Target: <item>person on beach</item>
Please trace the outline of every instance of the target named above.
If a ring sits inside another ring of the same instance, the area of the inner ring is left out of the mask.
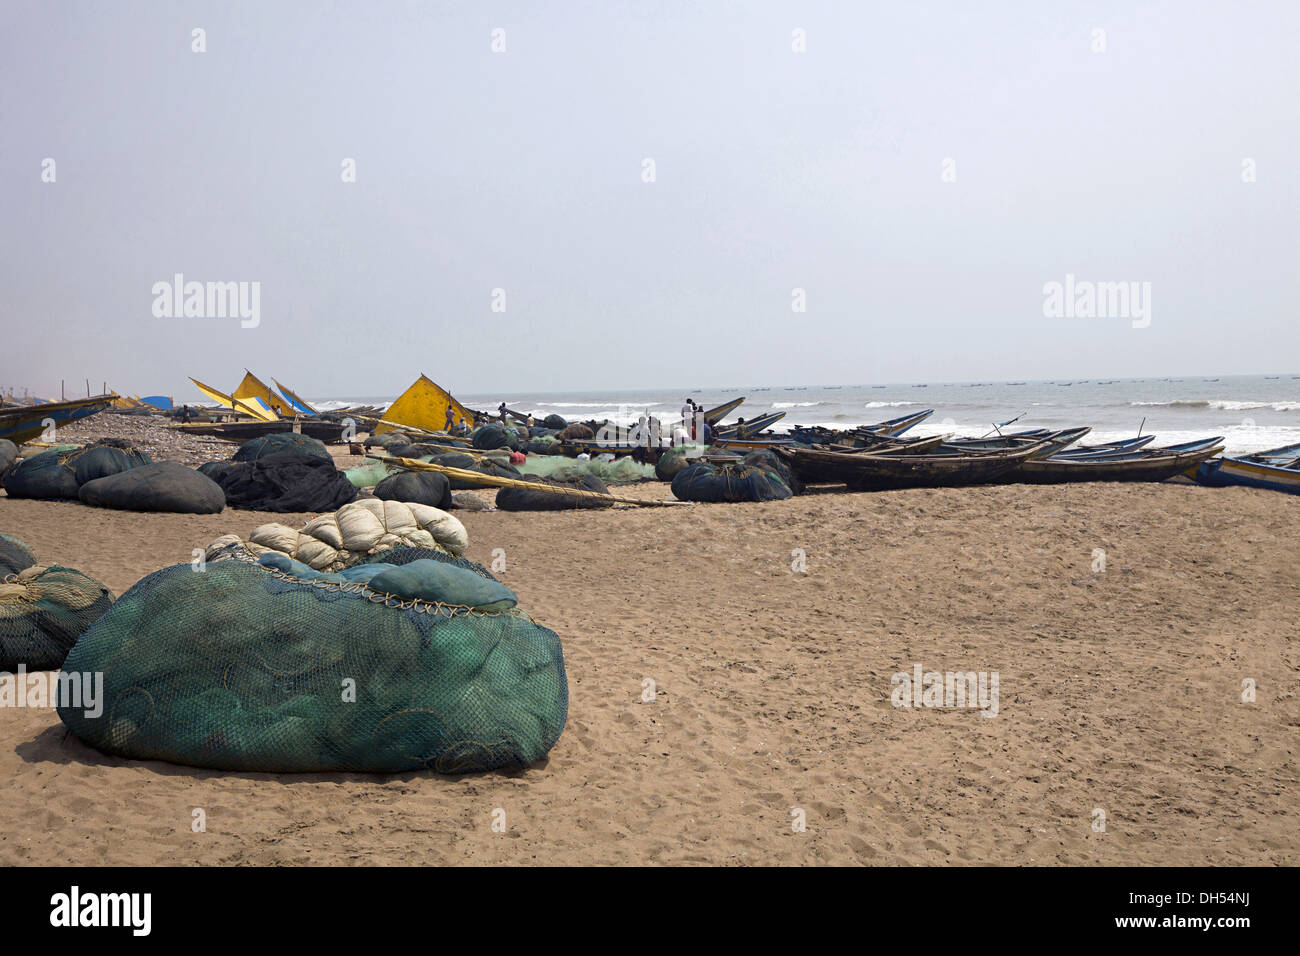
[[[741,439],[747,437],[748,431],[744,417],[739,417],[736,430],[736,438]]]
[[[451,406],[449,404],[445,414],[444,431],[451,433],[453,429],[455,420],[455,414]]]

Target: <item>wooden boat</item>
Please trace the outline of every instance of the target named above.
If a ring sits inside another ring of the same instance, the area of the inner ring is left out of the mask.
[[[836,467],[849,489],[855,491],[969,485],[991,482],[1030,458],[1051,453],[1077,429],[1069,432],[1052,433],[1041,440],[1018,448],[994,451],[955,450],[942,454],[899,454],[881,453],[868,449],[858,453],[845,454]],[[817,479],[804,478],[805,473],[815,475],[832,463],[818,455],[815,461],[808,448],[776,449],[777,454],[786,458],[805,483],[818,483]]]
[[[861,426],[843,431],[838,431],[820,426],[798,426],[790,430],[790,439],[805,444],[825,444],[834,443],[866,445],[878,443],[881,439],[900,435],[933,414],[934,409],[926,409],[872,425]]]
[[[273,423],[279,421],[279,416],[258,402],[244,399],[222,392],[191,377],[190,380],[200,392],[217,403],[222,407],[235,412],[246,415],[254,420]]]
[[[457,424],[462,420],[471,425],[475,418],[475,413],[459,402],[447,391],[422,374],[408,389],[392,403],[372,431],[377,434],[414,428],[427,432],[436,432],[445,428],[447,410],[450,409]]]
[[[317,410],[307,402],[299,397],[296,393],[286,387],[276,379],[273,380],[279,392],[290,404],[297,413],[304,415],[314,415],[318,414]]]
[[[788,447],[794,444],[788,437],[770,437],[766,438],[749,438],[745,439],[729,438],[716,438],[712,444],[720,448],[725,448],[745,453],[752,451],[761,450],[777,447]]]
[[[786,416],[786,411],[775,411],[755,418],[744,423],[745,436],[737,434],[740,427],[740,422],[716,426],[715,432],[718,437],[733,437],[738,438],[758,435]]]
[[[68,401],[18,405],[0,405],[0,437],[21,444],[42,434],[51,421],[55,428],[89,417],[111,407],[119,396],[114,392],[86,398]]]
[[[1032,446],[1044,442],[1050,443],[1049,449],[1043,453],[1043,456],[1057,454],[1083,437],[1091,431],[1091,427],[1085,426],[1053,432],[1040,431],[1036,430],[1022,435],[1010,435],[981,439],[962,439],[946,442],[935,451],[935,455],[969,454],[981,452],[990,454],[1002,451],[1010,451]]]
[[[1186,472],[1222,451],[1222,437],[1216,437],[1169,447],[1152,449],[1145,448],[1108,458],[1075,458],[1052,456],[1027,460],[1002,478],[1005,482],[1052,484],[1078,482],[1159,482]]]
[[[1206,461],[1198,465],[1193,477],[1198,483],[1213,487],[1237,485],[1281,491],[1292,494],[1300,494],[1300,444],[1295,444],[1240,457],[1223,457]]]
[[[266,435],[294,431],[294,423],[289,421],[236,421],[221,423],[190,423],[171,426],[189,435],[214,437],[241,444],[252,439]],[[333,422],[307,418],[297,423],[301,433],[330,444],[340,444],[346,427],[342,422]]]
[[[1134,451],[1147,445],[1155,439],[1156,435],[1147,435],[1095,445],[1080,445],[1068,448],[1058,453],[1054,457],[1084,458],[1093,457],[1107,457]]]
[[[239,384],[231,393],[232,398],[254,405],[264,411],[269,411],[277,418],[292,418],[297,411],[286,399],[279,395],[247,369],[246,374]]]

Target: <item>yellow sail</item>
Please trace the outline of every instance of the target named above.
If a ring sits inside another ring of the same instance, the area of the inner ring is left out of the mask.
[[[282,397],[273,392],[268,386],[246,369],[246,374],[240,384],[231,393],[233,398],[247,400],[250,405],[264,406],[271,412],[272,421],[284,416],[293,417],[294,411],[287,404]]]
[[[277,421],[276,417],[259,406],[253,403],[241,400],[202,383],[190,377],[191,381],[204,395],[228,409],[242,413],[263,421]]]
[[[144,405],[137,399],[129,396],[120,396],[112,402],[113,407],[124,410],[138,409]]]
[[[309,414],[313,415],[318,414],[317,410],[291,390],[286,387],[277,380],[273,379],[280,394],[286,398],[292,406],[294,406],[305,414]]]
[[[385,412],[381,421],[374,429],[375,434],[399,430],[403,425],[431,432],[444,431],[446,424],[446,414],[449,406],[454,416],[456,425],[463,418],[467,424],[473,424],[474,412],[460,403],[445,390],[422,374]]]

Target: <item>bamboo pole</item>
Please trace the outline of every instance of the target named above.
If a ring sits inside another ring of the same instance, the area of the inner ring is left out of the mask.
[[[688,503],[677,501],[655,501],[627,498],[585,490],[484,474],[471,470],[438,465],[395,456],[366,455],[364,457],[411,470],[438,472],[453,478],[487,487],[506,488],[517,488],[573,497],[579,497],[643,507],[675,506]]]

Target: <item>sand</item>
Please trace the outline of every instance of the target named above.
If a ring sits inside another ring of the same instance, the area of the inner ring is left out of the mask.
[[[468,776],[235,774],[105,757],[68,736],[52,710],[0,710],[0,864],[497,864],[1293,864],[1300,844],[1297,773],[1300,498],[1260,491],[1167,484],[997,487],[861,494],[820,492],[784,502],[565,513],[459,513],[470,532],[470,557],[487,564],[500,547],[522,606],[563,637],[571,690],[569,725],[547,761],[522,770]],[[221,534],[304,517],[230,511],[218,516],[140,515],[0,497],[0,530],[24,538],[43,560],[79,567],[120,593],[147,572],[183,560]],[[890,706],[892,674],[923,669],[998,672],[1000,712]],[[666,484],[622,493],[669,498]],[[1255,703],[1240,700],[1246,677],[1258,684]],[[795,548],[806,554],[806,573],[790,569]],[[206,832],[191,831],[194,809],[206,813]],[[646,678],[658,688],[654,702],[641,702]],[[1097,548],[1106,551],[1106,571],[1091,570]],[[1105,832],[1094,831],[1094,809],[1105,811]],[[803,811],[806,831],[791,828],[795,808]],[[504,810],[504,833],[492,829],[496,809]]]

